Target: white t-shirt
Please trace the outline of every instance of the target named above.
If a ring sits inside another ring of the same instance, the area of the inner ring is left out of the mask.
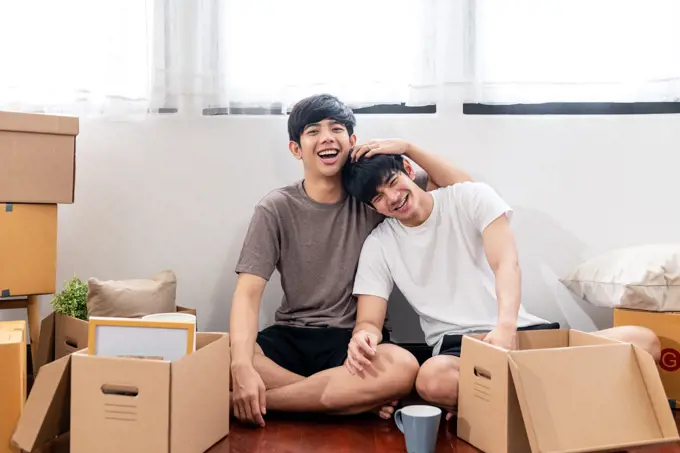
[[[416,227],[408,227],[390,217],[375,228],[364,243],[360,257],[353,291],[355,295],[372,295],[388,299],[395,283],[418,314],[427,344],[433,347],[433,355],[438,354],[444,335],[489,331],[497,325],[498,305],[495,292],[495,276],[487,261],[482,240],[482,233],[489,224],[503,214],[511,218],[512,210],[489,185],[477,182],[463,182],[429,192],[434,200],[433,212],[424,223]],[[528,313],[520,306],[518,318],[518,328],[548,322]]]

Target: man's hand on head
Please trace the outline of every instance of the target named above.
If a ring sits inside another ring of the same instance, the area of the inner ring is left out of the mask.
[[[509,350],[513,350],[517,348],[516,341],[516,328],[511,326],[498,325],[483,338],[483,341],[503,349]]]
[[[400,155],[407,154],[410,147],[410,143],[402,139],[374,139],[362,144],[355,146],[351,153],[351,158],[354,163],[363,157],[368,158],[377,154]]]
[[[366,368],[371,366],[371,361],[376,354],[376,350],[379,340],[378,336],[365,330],[360,330],[355,333],[350,341],[348,348],[348,355],[344,365],[352,375],[360,374]]]

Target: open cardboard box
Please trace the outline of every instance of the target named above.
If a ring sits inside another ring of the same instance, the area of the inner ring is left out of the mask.
[[[42,320],[38,346],[35,375],[37,374],[42,366],[53,361],[64,357],[76,351],[87,348],[88,344],[88,328],[89,324],[87,321],[53,312]],[[177,312],[196,315],[196,309],[184,307],[178,305],[176,308]]]
[[[229,434],[229,404],[230,348],[228,333],[199,333],[197,335],[197,350],[175,361],[120,357],[92,356],[85,351],[78,351],[43,366],[36,379],[12,439],[13,444],[24,451],[32,452],[70,431],[70,453],[202,453]]]
[[[460,367],[457,431],[458,437],[487,453],[556,453],[624,450],[628,448],[680,441],[677,428],[654,361],[651,355],[633,345],[574,330],[518,331],[518,350],[506,351],[483,342],[480,337],[468,336],[463,337]]]

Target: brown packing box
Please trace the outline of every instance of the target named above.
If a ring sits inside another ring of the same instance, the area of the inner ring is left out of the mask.
[[[79,132],[79,118],[49,115],[6,112],[0,112],[0,201],[15,203],[60,203],[69,204],[74,202],[76,137]]]
[[[487,344],[472,336],[463,337],[460,371],[457,436],[487,453],[555,453],[624,450],[632,447],[674,442],[680,440],[675,422],[653,359],[650,354],[632,345],[573,330],[548,330],[518,332],[518,351],[506,351]]]
[[[46,294],[53,294],[56,289],[57,235],[57,204],[10,204],[0,203],[0,297]]]
[[[614,309],[614,326],[633,325],[647,327],[656,333],[660,340],[661,346],[661,359],[658,365],[659,372],[668,399],[680,403],[680,312],[654,312],[626,309]]]
[[[26,381],[27,366],[26,359],[26,321],[10,321],[8,322],[0,322],[0,453],[13,453],[17,451],[11,447],[11,437],[23,411],[26,398]]]
[[[28,452],[32,452],[70,430],[70,453],[202,453],[229,434],[229,403],[230,347],[228,334],[198,332],[196,351],[173,362],[147,359],[94,356],[87,355],[87,351],[79,351],[44,366],[36,379],[12,439],[14,445]]]
[[[88,323],[87,321],[53,312],[42,320],[38,347],[35,373],[36,375],[43,365],[66,356],[76,351],[87,348],[88,344]],[[196,315],[196,309],[178,306],[176,308],[177,312],[186,313]]]

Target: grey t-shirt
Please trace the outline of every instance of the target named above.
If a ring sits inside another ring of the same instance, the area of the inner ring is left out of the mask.
[[[268,194],[256,205],[236,268],[236,272],[254,274],[268,280],[275,269],[279,271],[284,295],[280,306],[275,313],[276,324],[312,327],[332,327],[351,328],[355,327],[356,299],[352,293],[355,275],[363,243],[373,229],[385,218],[350,195],[335,203],[319,203],[310,198],[304,190],[303,181],[294,184],[274,190]],[[427,183],[427,173],[417,172],[415,182],[424,189]]]

